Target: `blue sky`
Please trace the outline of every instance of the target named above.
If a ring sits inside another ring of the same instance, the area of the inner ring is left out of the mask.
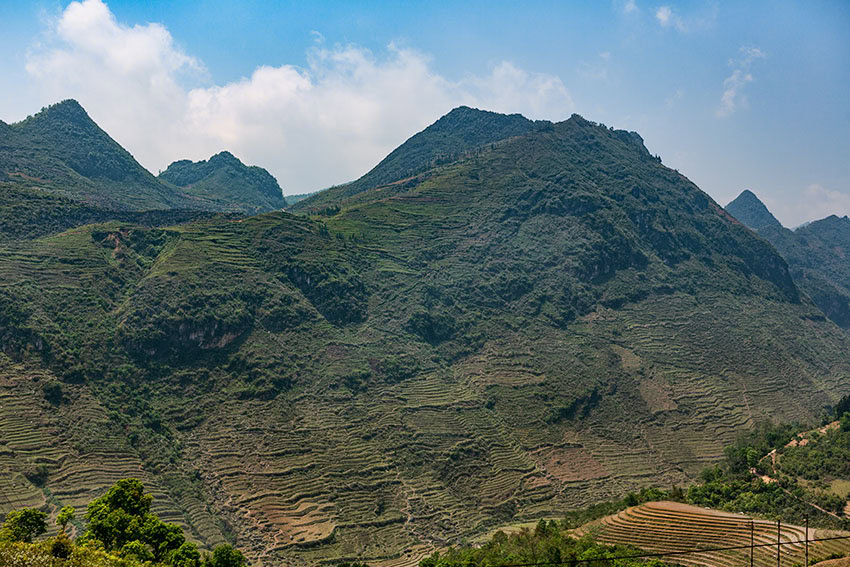
[[[288,193],[309,191],[358,177],[402,141],[459,103],[560,121],[574,112],[607,125],[639,131],[650,148],[724,205],[745,187],[754,190],[789,227],[832,213],[850,214],[850,2],[651,2],[643,0],[604,2],[178,2],[0,2],[0,89],[0,120],[15,121],[60,98],[76,97],[96,120],[153,172],[180,158],[202,159],[223,148],[272,171]]]

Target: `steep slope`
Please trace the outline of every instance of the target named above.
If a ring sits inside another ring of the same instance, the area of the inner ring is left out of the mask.
[[[850,219],[833,215],[824,219],[810,223],[793,231],[783,228],[756,196],[749,191],[745,191],[725,208],[728,212],[752,228],[775,247],[788,263],[795,282],[831,320],[844,329],[850,329],[850,258]]]
[[[159,178],[181,188],[184,192],[216,204],[217,208],[224,210],[230,208],[244,212],[258,213],[281,209],[287,205],[277,180],[264,169],[256,166],[247,166],[229,152],[224,151],[213,156],[207,161],[192,162],[188,160],[183,160],[172,163],[165,171],[160,174]]]
[[[386,157],[374,168],[354,182],[331,188],[299,201],[291,209],[295,211],[317,211],[333,206],[342,199],[372,188],[400,181],[421,173],[437,165],[452,162],[464,153],[486,144],[527,133],[534,127],[535,123],[518,114],[506,115],[462,106],[454,109],[424,130],[413,136]]]
[[[18,192],[35,191],[82,202],[87,206],[105,211],[143,211],[173,209],[217,211],[234,211],[252,213],[280,208],[284,202],[277,183],[264,170],[247,167],[221,153],[210,168],[216,170],[196,187],[181,188],[156,178],[139,164],[132,156],[96,124],[75,100],[64,100],[16,124],[0,124],[0,190]],[[57,207],[63,208],[62,201],[57,201]]]
[[[755,194],[748,190],[744,190],[740,195],[726,206],[726,210],[736,218],[747,226],[756,231],[769,227],[776,228],[782,228],[781,224],[772,214],[762,202],[757,198]]]
[[[110,454],[125,467],[142,467],[173,511],[203,543],[231,539],[256,559],[297,565],[344,558],[384,565],[412,563],[426,551],[510,520],[549,515],[651,483],[684,483],[723,455],[723,446],[758,419],[812,420],[850,386],[849,338],[799,293],[776,250],[737,222],[688,180],[651,157],[636,134],[612,130],[576,116],[559,124],[543,124],[428,170],[404,187],[368,189],[339,202],[340,211],[314,218],[276,212],[243,219],[212,218],[169,228],[147,228],[126,222],[88,226],[45,238],[0,244],[0,394],[15,402],[0,407],[0,418],[14,422],[14,445],[0,451],[0,479],[16,479],[2,490],[7,499],[47,499],[53,507],[111,479]],[[44,487],[36,486],[9,451],[46,464]],[[37,419],[55,419],[55,436],[27,426]],[[71,417],[90,413],[105,416],[92,427]]]
[[[158,181],[125,150],[94,123],[75,100],[66,100],[43,110],[21,122],[10,125],[0,133],[0,169],[7,177],[65,197],[83,201],[104,208],[134,210],[175,208],[191,208],[192,200]]]

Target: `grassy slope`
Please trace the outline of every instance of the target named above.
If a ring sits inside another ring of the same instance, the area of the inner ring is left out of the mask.
[[[187,209],[171,209],[141,212],[109,210],[88,205],[79,201],[62,197],[21,184],[13,183],[0,183],[0,235],[5,238],[16,240],[25,240],[50,235],[83,225],[114,220],[136,223],[145,226],[158,226],[178,224],[204,218],[210,218],[218,213]]]
[[[72,417],[95,403],[106,415],[103,425],[31,442],[68,458],[50,457],[45,491],[23,478],[20,458],[1,463],[20,483],[2,492],[38,499],[65,485],[71,492],[111,482],[85,447],[109,440],[119,455],[140,465],[203,542],[232,537],[255,558],[284,556],[294,564],[333,557],[408,557],[514,518],[551,514],[653,482],[682,483],[722,455],[722,446],[757,418],[812,419],[847,387],[847,337],[797,294],[783,261],[682,176],[661,166],[630,136],[577,118],[490,146],[434,170],[407,189],[362,191],[323,223],[278,212],[245,219],[211,219],[164,229],[115,222],[0,247],[0,344],[18,370],[2,372],[6,381],[18,376],[34,400],[42,382],[62,378],[72,400],[64,410]],[[72,476],[60,474],[65,462],[77,462],[91,471]],[[4,394],[20,386],[3,382]]]

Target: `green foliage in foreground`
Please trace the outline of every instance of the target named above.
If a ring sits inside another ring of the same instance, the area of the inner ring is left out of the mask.
[[[559,522],[541,520],[533,530],[526,528],[509,535],[501,531],[497,532],[490,541],[480,547],[452,548],[442,553],[437,552],[420,561],[420,567],[451,567],[520,564],[531,563],[556,564],[577,560],[604,559],[640,554],[640,550],[632,547],[600,545],[596,543],[588,536],[577,539],[570,537]],[[609,561],[605,564],[621,567],[637,565],[655,567],[666,565],[658,560],[620,559]]]
[[[246,560],[240,551],[228,545],[221,545],[215,548],[212,554],[202,558],[195,544],[186,540],[181,528],[177,525],[165,523],[149,510],[154,497],[145,493],[143,484],[137,478],[119,480],[105,495],[89,503],[86,518],[88,522],[86,531],[75,543],[64,533],[65,525],[74,517],[74,508],[63,507],[56,521],[63,528],[58,536],[33,544],[33,539],[46,532],[46,513],[32,508],[10,512],[0,530],[0,567],[19,565],[94,566],[130,566],[139,564],[178,567],[242,567]]]
[[[53,538],[31,544],[19,542],[0,542],[0,566],[5,567],[135,567],[143,565],[135,559],[123,558],[89,546],[73,546],[70,554],[66,557],[57,556],[54,552],[55,544],[60,538]]]
[[[7,516],[5,521],[0,529],[0,541],[17,541],[29,543],[36,537],[46,532],[46,514],[41,511],[33,509],[23,509],[10,512]]]

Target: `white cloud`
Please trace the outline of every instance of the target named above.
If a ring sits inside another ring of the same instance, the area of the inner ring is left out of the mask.
[[[485,73],[452,80],[438,74],[425,54],[391,45],[380,55],[354,45],[326,48],[320,35],[309,54],[307,66],[257,67],[250,76],[227,84],[209,86],[203,63],[181,50],[165,27],[159,24],[129,26],[118,22],[102,0],[73,1],[48,27],[45,44],[34,47],[28,57],[27,71],[48,99],[77,98],[95,120],[138,158],[141,163],[155,171],[180,158],[201,159],[226,148],[247,162],[266,167],[277,177],[287,193],[313,190],[360,176],[402,141],[454,107],[463,104],[503,112],[520,112],[532,118],[564,119],[575,109],[569,91],[557,76],[526,71],[509,62],[498,63]]]
[[[635,1],[636,0],[627,0],[621,9],[624,14],[630,14],[635,13],[639,11],[639,9]]]
[[[657,9],[656,14],[656,18],[659,22],[662,27],[668,27],[673,21],[673,16],[672,9],[668,6],[662,6]]]
[[[719,5],[714,1],[708,1],[700,12],[696,14],[691,14],[686,17],[681,16],[668,5],[662,5],[657,8],[655,14],[656,19],[661,27],[666,28],[672,28],[682,33],[686,33],[699,30],[703,30],[712,28],[716,21],[719,9]]]
[[[803,192],[795,210],[789,215],[799,224],[803,222],[818,220],[833,215],[844,216],[850,214],[850,195],[826,188],[819,184],[810,184]]]
[[[662,27],[667,28],[672,27],[681,32],[686,32],[689,28],[685,22],[678,14],[674,13],[671,7],[665,5],[658,8],[655,15],[657,20]]]
[[[723,82],[724,90],[721,97],[720,105],[716,112],[717,116],[723,118],[728,117],[739,108],[748,106],[748,100],[744,92],[744,87],[749,83],[754,82],[754,77],[750,71],[753,61],[767,57],[763,51],[754,47],[740,47],[740,58],[730,60],[729,65],[733,68],[732,72]]]

